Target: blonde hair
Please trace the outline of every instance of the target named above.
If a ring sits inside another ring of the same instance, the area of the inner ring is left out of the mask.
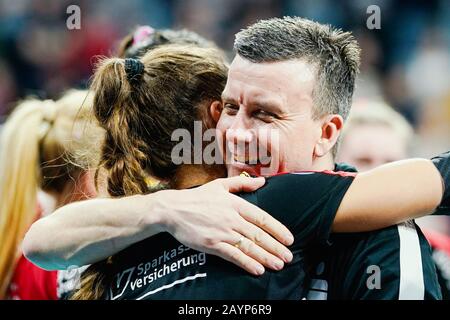
[[[74,150],[84,143],[81,131],[83,124],[91,112],[92,99],[87,95],[87,91],[72,90],[65,94],[62,99],[55,102],[50,100],[43,101],[32,98],[19,103],[15,110],[7,120],[1,131],[0,150],[0,297],[4,299],[18,259],[20,255],[19,247],[25,233],[37,216],[37,193],[39,188],[45,191],[54,192],[60,192],[67,182],[79,169],[71,159],[71,155]]]
[[[414,137],[414,130],[407,120],[390,106],[382,101],[356,101],[353,107],[353,111],[351,112],[343,130],[342,139],[355,127],[369,125],[383,125],[394,130],[397,134],[405,143],[408,149],[410,148]]]

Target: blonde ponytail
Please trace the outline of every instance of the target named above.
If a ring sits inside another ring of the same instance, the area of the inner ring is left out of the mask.
[[[43,121],[45,112],[52,107],[50,101],[46,102],[47,108],[42,101],[34,100],[28,100],[20,104],[5,124],[1,133],[0,148],[0,264],[0,298],[4,298],[20,253],[18,249],[25,233],[37,215],[37,201],[36,197],[40,179],[39,160],[39,143],[48,131],[52,121]]]
[[[62,193],[69,183],[76,183],[76,176],[91,164],[90,159],[83,159],[75,157],[83,147],[90,145],[103,137],[103,131],[92,122],[92,97],[87,91],[79,90],[70,90],[64,94],[62,98],[55,102],[50,100],[42,101],[31,99],[26,100],[17,106],[15,110],[8,119],[1,133],[0,148],[0,299],[5,298],[17,261],[21,254],[20,245],[26,231],[37,217],[37,195],[38,189],[56,194]],[[96,161],[98,157],[92,157],[92,161]]]

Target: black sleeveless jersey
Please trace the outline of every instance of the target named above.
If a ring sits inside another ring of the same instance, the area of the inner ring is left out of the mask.
[[[115,255],[108,267],[104,298],[113,300],[124,299],[142,300],[149,299],[302,299],[305,295],[305,250],[313,245],[326,242],[338,208],[354,177],[354,173],[318,172],[301,172],[290,174],[280,174],[266,179],[266,185],[255,192],[239,194],[240,196],[264,210],[289,228],[296,239],[290,249],[293,253],[293,261],[285,266],[283,270],[275,272],[267,269],[263,276],[254,276],[232,264],[218,257],[194,250],[180,243],[168,233],[158,234],[133,245]]]

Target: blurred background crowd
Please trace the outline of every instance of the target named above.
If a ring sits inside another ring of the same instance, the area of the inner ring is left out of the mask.
[[[353,31],[363,48],[361,73],[356,96],[362,99],[382,98],[407,118],[415,128],[418,135],[417,153],[424,156],[440,152],[450,137],[449,123],[450,119],[450,2],[446,0],[359,0],[197,0],[105,0],[93,1],[43,0],[0,0],[0,116],[4,117],[10,111],[13,101],[30,94],[43,98],[52,98],[68,87],[85,86],[92,70],[93,56],[111,54],[117,45],[118,40],[139,24],[149,24],[155,28],[188,28],[214,41],[221,47],[231,53],[234,34],[243,27],[261,18],[288,15],[298,15]],[[71,4],[77,4],[81,10],[81,30],[68,30],[66,26],[66,8]],[[366,25],[368,5],[377,4],[381,11],[381,29],[369,30]]]
[[[42,98],[56,99],[67,88],[86,88],[97,55],[110,55],[114,53],[120,39],[139,25],[148,24],[155,28],[188,28],[215,42],[232,56],[233,35],[242,28],[262,18],[287,15],[297,15],[353,31],[362,48],[362,64],[355,97],[355,112],[369,109],[372,101],[382,101],[404,116],[414,130],[414,135],[409,138],[408,149],[402,156],[420,156],[427,157],[447,150],[450,133],[450,1],[444,0],[339,0],[126,0],[71,1],[65,0],[0,0],[0,124],[11,111],[17,100],[32,95]],[[81,10],[81,29],[69,30],[65,24],[69,14],[65,11],[70,4],[77,4]],[[379,5],[381,16],[380,29],[368,30],[366,23],[370,15],[367,11],[369,5]],[[383,134],[374,132],[379,138],[379,143],[384,144]],[[392,142],[391,137],[385,135],[387,143]]]
[[[178,0],[0,0],[0,134],[3,139],[0,145],[0,204],[0,273],[0,297],[31,299],[29,271],[39,269],[26,259],[19,250],[23,235],[33,221],[68,203],[66,199],[74,201],[97,196],[88,172],[81,171],[58,154],[70,152],[69,139],[80,142],[80,146],[98,145],[87,135],[72,129],[87,92],[67,89],[87,89],[97,57],[115,55],[122,39],[140,25],[148,25],[156,29],[189,29],[214,42],[232,58],[234,36],[238,31],[260,19],[290,15],[303,17],[354,32],[362,50],[362,62],[351,114],[345,126],[337,160],[349,163],[364,171],[388,162],[416,156],[427,158],[450,149],[450,0]],[[434,249],[447,245],[445,258],[434,262],[442,268],[445,280],[441,285],[450,290],[450,217],[427,217],[418,221]],[[80,8],[80,29],[69,29],[67,22],[74,11],[66,12],[72,4]],[[52,182],[37,197],[37,190],[41,185],[37,171]],[[367,10],[374,4],[379,11],[375,29],[368,28],[368,22],[377,12]],[[24,103],[12,117],[8,117],[20,101],[31,96],[38,98]],[[56,284],[60,276],[55,272],[45,274],[49,283]],[[49,300],[64,296],[55,290]],[[38,169],[37,162],[47,165]]]

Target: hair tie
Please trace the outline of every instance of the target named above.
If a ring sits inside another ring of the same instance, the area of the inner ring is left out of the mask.
[[[125,73],[126,71],[128,81],[131,82],[140,80],[141,77],[144,71],[144,65],[140,60],[132,58],[129,58],[125,59]]]
[[[48,99],[43,101],[42,114],[43,112],[43,121],[47,122],[51,124],[55,121],[57,114],[57,107],[56,103],[52,100]]]
[[[53,125],[56,118],[57,112],[57,107],[55,102],[51,100],[45,100],[44,102],[43,100],[42,111],[42,121],[38,130],[39,130],[39,141],[43,141],[49,132]]]
[[[155,31],[154,29],[149,26],[139,26],[134,33],[133,37],[133,41],[132,45],[137,45],[148,39]]]

